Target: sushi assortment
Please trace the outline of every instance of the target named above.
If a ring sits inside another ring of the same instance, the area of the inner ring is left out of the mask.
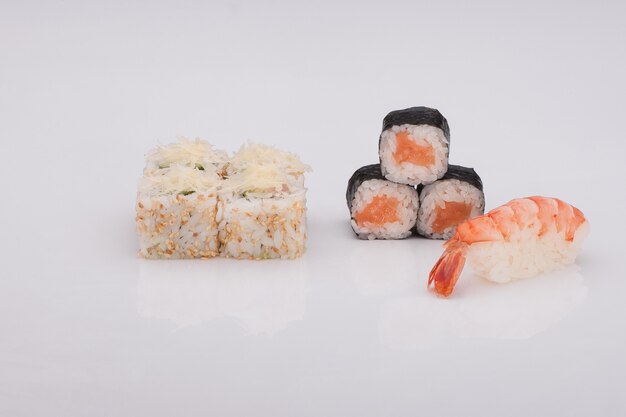
[[[484,213],[484,193],[481,179],[473,169],[449,164],[450,129],[447,120],[438,110],[426,107],[415,107],[391,112],[384,119],[379,141],[379,164],[365,166],[358,169],[349,180],[346,195],[347,203],[351,218],[351,226],[360,239],[400,239],[408,237],[415,232],[430,239],[449,239],[459,223]]]
[[[136,209],[136,228],[139,239],[140,253],[143,257],[157,259],[208,258],[219,256],[246,259],[296,258],[304,253],[306,238],[306,189],[304,185],[304,173],[310,170],[296,155],[260,144],[246,144],[231,157],[225,151],[217,150],[206,141],[181,139],[179,142],[159,147],[147,154],[143,176],[139,181]]]
[[[430,239],[445,239],[444,252],[430,272],[427,286],[433,286],[436,294],[447,297],[451,294],[467,260],[476,274],[490,281],[504,283],[554,270],[574,262],[583,241],[589,233],[589,223],[581,211],[560,199],[534,196],[514,200],[485,214],[485,202],[482,180],[474,169],[449,163],[450,129],[447,120],[438,110],[425,107],[415,107],[391,112],[384,119],[379,141],[379,163],[366,165],[356,170],[348,181],[346,196],[353,232],[361,239],[404,239],[415,233]],[[143,175],[139,182],[136,207],[136,224],[141,256],[154,259],[210,258],[219,256],[240,259],[294,259],[303,254],[307,237],[305,173],[311,169],[295,155],[263,144],[245,144],[232,156],[202,140],[182,139],[178,142],[158,147],[147,154]]]

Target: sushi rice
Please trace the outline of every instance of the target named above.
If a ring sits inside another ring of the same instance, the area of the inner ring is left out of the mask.
[[[218,233],[216,220],[217,206],[217,197],[215,193],[201,193],[197,192],[189,195],[175,194],[155,196],[139,192],[137,203],[137,216],[136,225],[139,238],[140,253],[143,257],[155,259],[180,258],[210,258],[218,255],[219,251]]]
[[[287,259],[299,257],[304,253],[306,237],[306,202],[304,189],[299,191],[269,198],[235,195],[221,196],[217,216],[221,256],[245,259],[265,259],[280,258]]]
[[[467,256],[469,264],[476,274],[492,282],[505,283],[515,280],[533,277],[539,274],[561,269],[566,265],[574,263],[584,241],[589,233],[589,223],[585,222],[579,228],[571,241],[566,240],[563,233],[552,230],[538,237],[538,227],[533,227],[520,231],[518,235],[506,242],[478,242],[470,246]]]

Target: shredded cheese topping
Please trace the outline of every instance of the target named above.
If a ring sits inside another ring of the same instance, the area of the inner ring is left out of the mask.
[[[199,139],[191,140],[184,138],[179,138],[179,142],[157,147],[146,155],[146,170],[166,168],[173,164],[178,164],[208,170],[214,169],[220,171],[228,161],[228,154],[224,151],[214,149],[212,145],[206,141]]]
[[[228,183],[224,188],[247,196],[260,197],[264,198],[282,195],[303,187],[302,182],[304,173],[311,170],[309,166],[301,162],[297,155],[268,146],[256,143],[247,143],[234,155],[227,169]]]
[[[169,195],[174,194],[186,194],[194,192],[208,192],[216,190],[221,180],[220,176],[213,172],[209,172],[197,169],[189,166],[177,164],[173,164],[166,168],[160,169],[149,175],[144,175],[140,184],[140,189],[153,196]]]
[[[147,154],[144,175],[140,183],[140,190],[154,196],[223,190],[246,196],[265,198],[283,195],[303,188],[304,173],[311,170],[309,166],[301,162],[297,155],[268,146],[256,143],[245,144],[230,160],[226,152],[214,149],[212,145],[200,139],[192,140],[181,138],[180,142],[158,147]]]
[[[298,156],[292,153],[280,150],[270,146],[257,143],[247,143],[241,147],[239,151],[232,157],[232,167],[234,170],[251,165],[275,165],[282,169],[289,175],[301,175],[312,170],[309,166],[303,163]]]
[[[295,187],[294,180],[285,171],[274,165],[249,164],[244,168],[237,171],[226,180],[223,189],[241,194],[245,196],[264,197],[271,197],[292,191]]]

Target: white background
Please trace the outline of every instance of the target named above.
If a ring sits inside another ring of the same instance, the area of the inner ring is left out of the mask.
[[[0,1],[0,224],[0,416],[166,416],[171,415],[254,416],[508,415],[625,416],[626,285],[624,267],[624,155],[626,6],[621,1],[413,2],[331,1],[13,2]],[[505,286],[488,284],[465,271],[451,300],[441,300],[426,290],[427,273],[441,252],[441,242],[414,238],[403,241],[358,242],[350,230],[344,196],[347,179],[357,167],[376,161],[379,129],[387,111],[422,104],[440,109],[452,126],[451,162],[474,167],[484,179],[488,210],[513,198],[536,194],[559,197],[581,208],[593,226],[577,265],[560,272]],[[203,138],[231,151],[250,138],[296,152],[315,169],[308,177],[310,234],[306,256],[296,261],[247,262],[230,260],[152,262],[138,259],[134,226],[134,198],[145,151],[178,135]]]

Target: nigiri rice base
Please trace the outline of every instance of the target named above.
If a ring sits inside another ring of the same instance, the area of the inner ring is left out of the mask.
[[[572,241],[567,241],[564,236],[564,232],[550,231],[539,237],[536,229],[529,228],[521,232],[516,238],[506,242],[481,242],[472,244],[469,248],[467,255],[468,263],[476,274],[492,282],[505,283],[518,279],[528,278],[543,273],[559,269],[574,262],[583,241],[589,232],[589,223],[585,222],[577,230]]]

